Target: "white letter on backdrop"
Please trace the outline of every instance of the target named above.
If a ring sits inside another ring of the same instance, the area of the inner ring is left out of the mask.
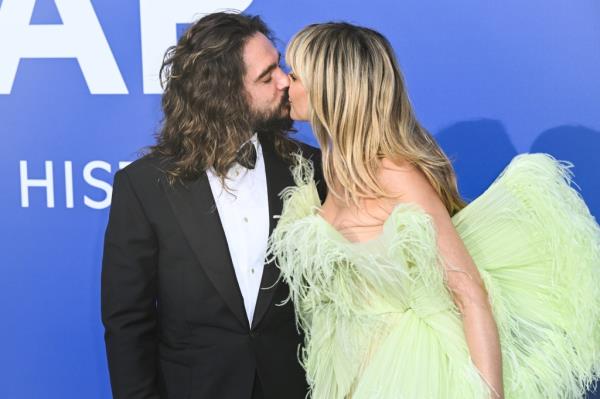
[[[96,201],[90,198],[86,195],[84,195],[84,204],[89,207],[95,209],[102,209],[110,206],[112,194],[112,186],[105,181],[96,178],[92,176],[92,171],[95,169],[101,169],[111,173],[111,165],[105,161],[95,160],[97,161],[92,161],[86,164],[83,171],[84,180],[91,186],[98,188],[105,192],[105,198],[101,201]]]
[[[0,65],[0,94],[10,94],[21,58],[76,58],[78,62],[91,94],[128,94],[128,91],[90,0],[53,0],[64,24],[29,25],[35,5],[35,0],[3,0],[0,9],[0,54],[2,58]]]

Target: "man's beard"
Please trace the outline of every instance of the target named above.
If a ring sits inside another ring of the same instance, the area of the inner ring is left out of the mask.
[[[254,132],[283,133],[292,130],[293,125],[293,121],[290,116],[289,98],[287,92],[283,96],[279,105],[275,109],[267,111],[258,111],[250,109],[250,124]]]

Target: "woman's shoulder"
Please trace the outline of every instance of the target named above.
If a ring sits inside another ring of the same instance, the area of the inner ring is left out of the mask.
[[[416,165],[407,161],[401,160],[395,160],[388,158],[381,159],[381,167],[379,168],[377,177],[382,187],[390,193],[394,193],[403,194],[420,190],[425,190],[429,187],[426,177]]]
[[[395,204],[408,203],[416,204],[428,213],[446,212],[443,204],[437,192],[421,169],[411,162],[399,160],[394,160],[387,158],[383,158],[381,162],[381,167],[378,172],[378,179],[381,186],[390,196],[390,200]]]

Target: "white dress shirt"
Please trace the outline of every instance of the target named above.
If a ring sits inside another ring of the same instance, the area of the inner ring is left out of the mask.
[[[208,170],[207,174],[211,189],[225,234],[239,287],[241,291],[248,320],[251,326],[262,277],[269,231],[269,215],[267,186],[264,160],[261,147],[256,134],[251,139],[257,151],[257,157],[254,169],[247,169],[236,163],[228,172],[225,189],[213,170]]]

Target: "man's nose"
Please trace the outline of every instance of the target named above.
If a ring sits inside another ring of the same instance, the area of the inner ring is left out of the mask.
[[[289,78],[285,72],[279,67],[278,67],[275,74],[276,84],[277,82],[277,88],[280,90],[284,90],[288,88],[290,84],[289,79]]]

